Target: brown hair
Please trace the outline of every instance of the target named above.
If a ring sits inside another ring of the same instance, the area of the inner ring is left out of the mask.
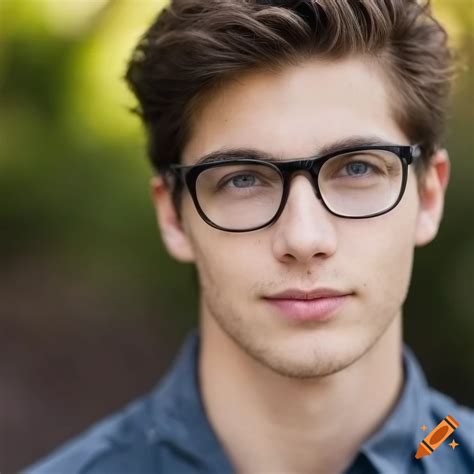
[[[171,163],[180,161],[181,151],[189,136],[193,114],[210,93],[230,78],[249,70],[266,69],[274,70],[313,57],[336,58],[357,54],[369,54],[378,59],[389,78],[394,116],[400,127],[412,143],[421,143],[425,163],[439,144],[445,123],[453,68],[453,61],[445,30],[432,16],[429,1],[421,4],[415,0],[174,0],[159,15],[135,48],[126,73],[126,80],[139,101],[138,111],[147,129],[149,157],[156,170],[161,170]]]

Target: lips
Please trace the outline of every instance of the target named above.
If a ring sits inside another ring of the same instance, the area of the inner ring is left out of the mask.
[[[325,321],[331,319],[335,314],[347,301],[352,293],[328,288],[321,288],[312,290],[289,289],[265,298],[271,308],[286,319],[296,321]]]
[[[319,288],[311,290],[291,289],[285,290],[276,294],[266,297],[268,299],[280,299],[287,300],[291,299],[304,300],[310,300],[320,298],[328,298],[342,296],[350,294],[351,292],[344,291],[340,291],[335,289],[327,288]]]

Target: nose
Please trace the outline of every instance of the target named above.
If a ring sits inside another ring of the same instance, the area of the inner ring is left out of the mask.
[[[337,236],[335,226],[336,216],[331,215],[318,197],[314,179],[308,171],[302,171],[294,175],[290,184],[289,195],[284,210],[274,225],[273,246],[273,251],[277,259],[284,262],[293,261],[304,263],[309,263],[313,257],[326,258],[335,253],[337,246]]]

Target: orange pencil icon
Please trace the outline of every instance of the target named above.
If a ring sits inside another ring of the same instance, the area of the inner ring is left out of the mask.
[[[418,449],[415,456],[416,459],[432,454],[455,430],[460,424],[452,417],[448,415],[420,442]]]

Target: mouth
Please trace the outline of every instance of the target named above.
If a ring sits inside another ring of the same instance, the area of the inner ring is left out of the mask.
[[[287,320],[298,321],[327,321],[335,317],[336,311],[346,304],[353,293],[324,288],[309,291],[291,289],[265,298],[264,299],[274,311],[276,309],[278,314]]]

